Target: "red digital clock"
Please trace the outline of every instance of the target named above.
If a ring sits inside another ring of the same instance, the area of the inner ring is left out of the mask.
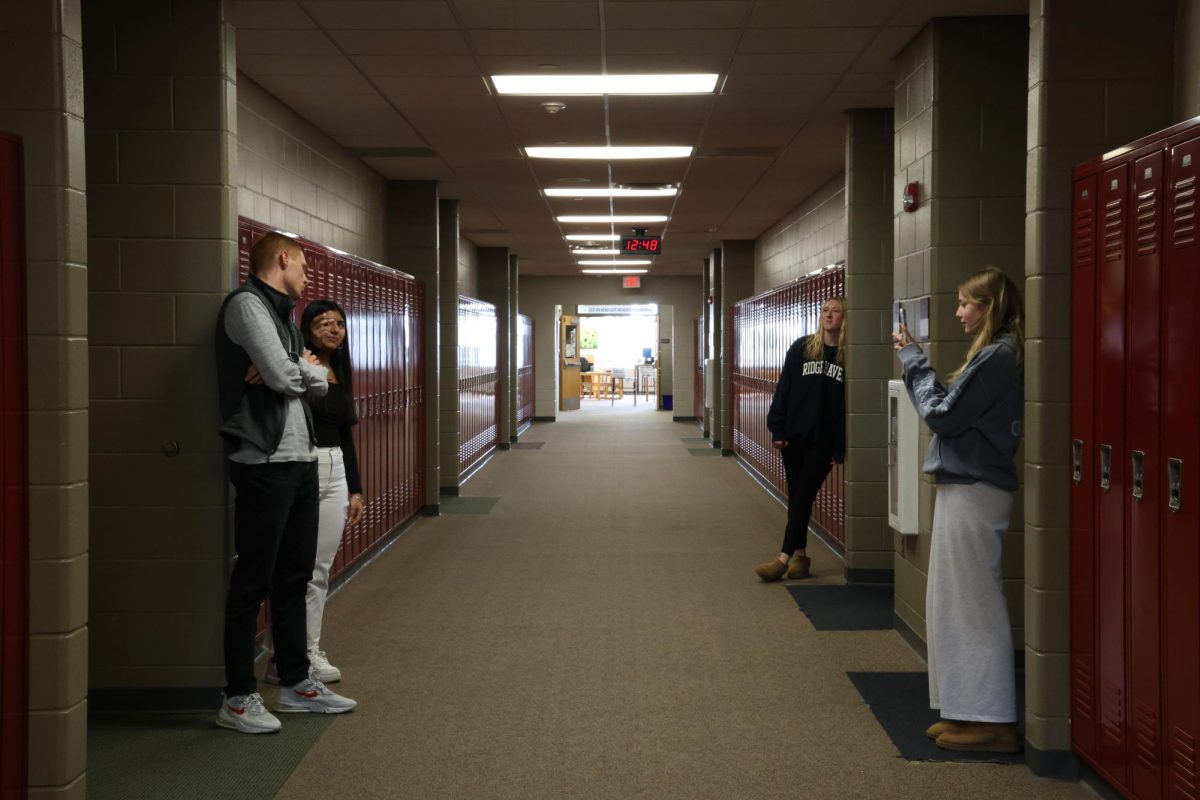
[[[662,252],[661,241],[661,237],[653,236],[639,236],[635,237],[623,237],[621,240],[621,254],[652,255],[657,255]]]

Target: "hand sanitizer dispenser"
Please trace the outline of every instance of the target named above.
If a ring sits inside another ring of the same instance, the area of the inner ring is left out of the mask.
[[[888,502],[889,526],[903,535],[914,535],[919,532],[917,503],[921,461],[918,450],[918,417],[902,380],[890,380],[888,384]]]

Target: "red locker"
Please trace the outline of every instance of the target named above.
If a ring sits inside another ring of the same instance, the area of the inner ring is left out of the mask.
[[[1166,741],[1164,748],[1167,797],[1176,800],[1197,798],[1196,741],[1200,733],[1200,575],[1200,516],[1197,512],[1200,499],[1200,432],[1198,428],[1197,399],[1200,395],[1200,313],[1200,256],[1196,244],[1196,184],[1200,155],[1200,138],[1194,138],[1170,148],[1163,273],[1163,294],[1162,453],[1159,460],[1164,479],[1157,501],[1162,517],[1164,615],[1163,681]]]
[[[1072,576],[1071,599],[1072,744],[1076,751],[1094,760],[1096,756],[1096,619],[1094,601],[1095,546],[1094,542],[1095,450],[1094,430],[1095,364],[1095,273],[1097,178],[1093,175],[1075,183],[1072,238],[1072,352],[1071,362],[1072,400],[1070,428],[1072,481],[1070,491],[1071,533],[1070,547]]]
[[[1097,269],[1097,323],[1095,447],[1094,456],[1099,489],[1096,495],[1097,595],[1097,683],[1099,722],[1096,756],[1102,769],[1119,784],[1126,784],[1127,708],[1126,681],[1126,560],[1125,515],[1126,471],[1124,462],[1126,365],[1125,354],[1125,289],[1129,220],[1127,196],[1127,163],[1103,172],[1099,184],[1100,236]]]
[[[1128,673],[1131,720],[1129,761],[1129,785],[1136,798],[1162,797],[1161,747],[1160,614],[1159,590],[1160,580],[1159,506],[1156,500],[1159,484],[1159,411],[1161,272],[1163,151],[1157,150],[1133,162],[1130,193],[1133,230],[1130,242],[1130,262],[1126,285],[1128,333],[1127,342],[1127,406],[1126,447],[1123,457],[1129,480],[1126,498],[1128,540],[1129,620]]]

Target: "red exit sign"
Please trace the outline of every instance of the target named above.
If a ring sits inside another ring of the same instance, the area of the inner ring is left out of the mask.
[[[632,276],[622,276],[622,287],[628,289],[635,289],[641,287],[641,277],[634,275]]]

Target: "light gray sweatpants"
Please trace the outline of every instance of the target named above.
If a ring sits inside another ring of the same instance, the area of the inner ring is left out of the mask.
[[[1010,519],[1014,494],[982,483],[968,484],[937,484],[926,606],[930,708],[939,709],[944,719],[1012,724],[1017,720],[1012,636],[1008,611],[1002,587],[1001,562],[1002,540]]]

